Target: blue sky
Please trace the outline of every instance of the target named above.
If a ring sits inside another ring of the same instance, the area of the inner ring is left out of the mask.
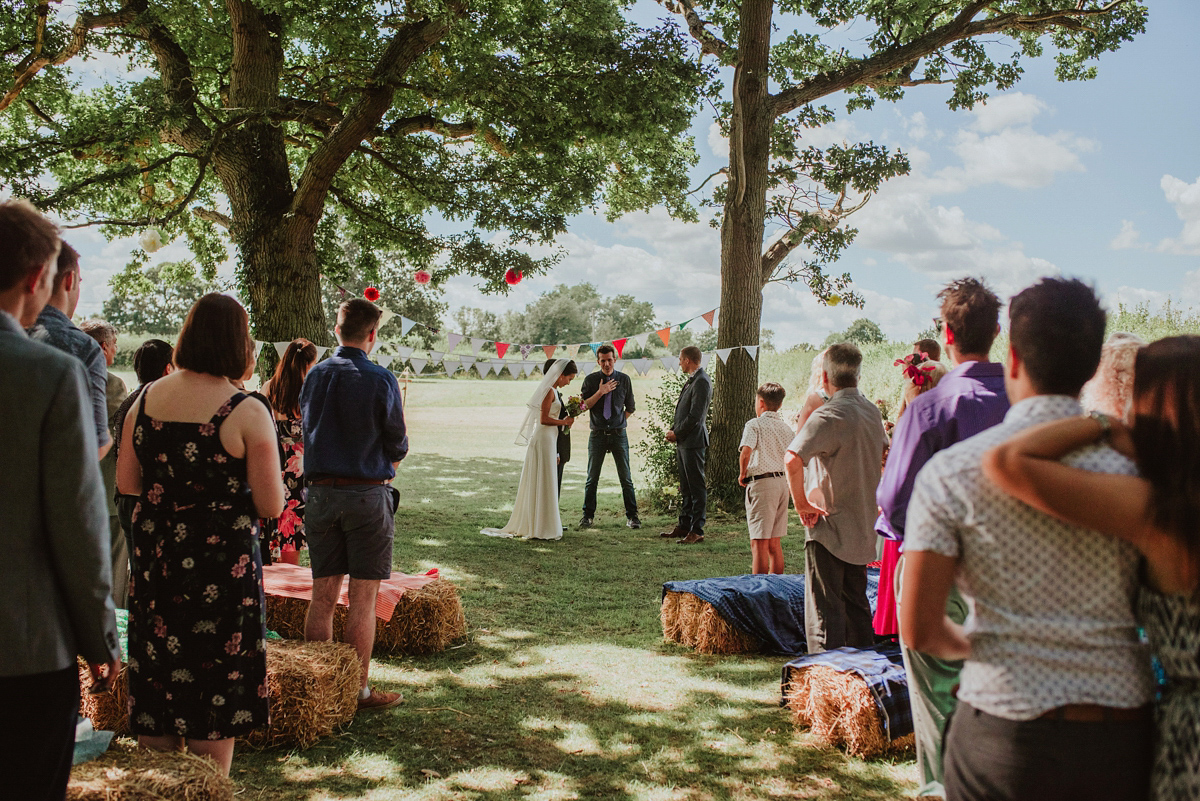
[[[819,341],[861,315],[874,319],[894,338],[909,338],[927,326],[935,311],[933,295],[948,279],[968,274],[985,277],[1004,298],[1046,273],[1078,276],[1095,282],[1111,308],[1117,301],[1161,303],[1169,297],[1185,306],[1200,307],[1200,120],[1193,81],[1200,70],[1200,6],[1189,0],[1153,1],[1147,33],[1101,61],[1099,78],[1088,83],[1056,83],[1049,57],[1029,64],[1018,86],[970,112],[951,112],[945,107],[946,87],[911,88],[903,101],[847,116],[811,135],[816,143],[869,140],[908,152],[913,173],[891,181],[852,219],[860,234],[837,268],[850,272],[867,301],[866,309],[819,306],[800,288],[772,284],[765,290],[763,326],[774,330],[777,345]],[[606,294],[631,294],[653,302],[661,319],[677,322],[719,305],[719,234],[705,222],[685,225],[656,210],[608,223],[593,214],[576,218],[558,243],[568,254],[550,275],[524,281],[507,297],[483,296],[466,277],[449,281],[447,296],[452,308],[468,304],[501,312],[522,306],[556,284],[591,281]],[[124,264],[133,240],[107,243],[93,231],[71,234],[84,256],[85,278],[81,314],[97,313],[107,293],[106,279]],[[702,160],[695,170],[696,183],[725,163],[725,144],[706,115],[692,128]],[[178,244],[154,254],[156,261],[187,257]],[[644,19],[663,15],[659,6],[644,2],[635,12]]]

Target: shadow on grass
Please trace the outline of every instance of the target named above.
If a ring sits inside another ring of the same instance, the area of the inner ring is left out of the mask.
[[[777,705],[782,657],[751,655],[724,658],[698,655],[662,642],[657,610],[663,580],[744,573],[749,553],[742,520],[715,521],[703,547],[684,549],[656,535],[670,520],[649,518],[643,531],[627,530],[615,481],[609,480],[615,496],[602,495],[597,529],[567,531],[562,542],[532,543],[480,536],[480,526],[504,524],[521,469],[516,461],[426,457],[400,471],[395,566],[406,573],[437,567],[459,587],[470,630],[466,640],[442,653],[423,657],[377,657],[372,668],[373,684],[405,692],[406,704],[395,710],[361,715],[343,732],[304,751],[239,752],[233,774],[249,799],[560,799],[585,798],[648,801],[793,798],[894,799],[913,792],[912,763],[865,762],[814,744]],[[582,503],[582,475],[573,490],[569,471],[563,509]]]

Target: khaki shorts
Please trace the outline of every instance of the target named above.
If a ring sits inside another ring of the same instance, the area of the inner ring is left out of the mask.
[[[746,488],[745,502],[747,521],[751,539],[762,539],[781,538],[787,534],[789,493],[786,477],[778,476],[753,481]]]

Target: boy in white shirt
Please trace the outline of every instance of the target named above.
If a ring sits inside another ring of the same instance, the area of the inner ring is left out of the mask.
[[[778,383],[768,382],[758,387],[755,408],[757,416],[745,424],[740,445],[739,464],[739,483],[746,488],[745,504],[752,549],[752,573],[784,573],[784,560],[781,539],[787,533],[789,490],[784,471],[784,458],[787,448],[795,434],[779,412],[787,392]]]

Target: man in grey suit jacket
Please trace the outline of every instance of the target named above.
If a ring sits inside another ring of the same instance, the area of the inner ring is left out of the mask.
[[[677,464],[680,477],[680,512],[679,521],[675,528],[660,535],[666,538],[680,537],[679,544],[696,544],[703,541],[707,499],[705,464],[708,442],[707,416],[712,396],[712,382],[700,364],[702,355],[698,348],[690,346],[681,350],[679,360],[680,368],[690,376],[682,391],[676,407],[672,428],[666,434],[667,441],[677,444]]]
[[[0,202],[0,420],[0,451],[9,467],[0,474],[0,622],[0,768],[5,796],[25,800],[64,799],[71,764],[80,688],[75,656],[83,655],[97,677],[107,665],[107,677],[98,680],[102,688],[110,688],[120,664],[111,588],[108,517],[96,452],[97,439],[83,367],[77,359],[50,346],[30,340],[23,329],[34,321],[50,295],[60,243],[54,226],[26,202]]]

